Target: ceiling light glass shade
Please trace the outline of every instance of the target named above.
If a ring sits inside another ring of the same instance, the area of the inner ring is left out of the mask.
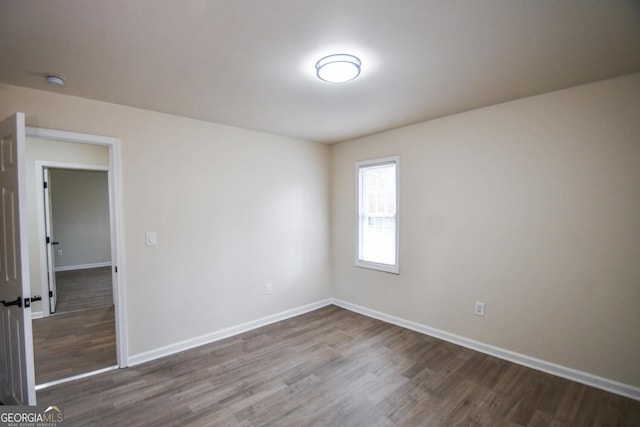
[[[316,74],[321,80],[333,83],[342,83],[356,78],[360,73],[361,62],[360,59],[352,55],[346,54],[335,54],[324,57],[316,63]]]
[[[46,73],[45,78],[48,84],[55,86],[61,87],[65,85],[65,79],[62,77],[58,75],[51,74],[47,74]]]

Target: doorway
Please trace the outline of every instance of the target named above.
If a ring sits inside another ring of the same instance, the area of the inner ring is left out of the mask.
[[[108,169],[89,165],[80,170],[80,164],[73,168],[52,167],[42,164],[45,237],[47,257],[47,275],[48,289],[43,289],[44,304],[48,304],[50,315],[113,305],[113,299],[111,270],[112,266],[109,211]]]
[[[45,240],[47,256],[47,289],[43,289],[43,305],[48,305],[50,315],[33,321],[34,356],[36,384],[40,385],[70,377],[111,367],[116,365],[115,322],[112,277],[108,175],[108,167],[89,165],[73,165],[73,168],[51,167],[45,162],[36,162],[42,168],[44,208]]]
[[[27,161],[33,165],[34,210],[37,218],[30,222],[30,240],[34,242],[30,256],[32,276],[32,297],[42,300],[33,304],[33,332],[36,390],[52,385],[106,370],[126,366],[126,344],[124,330],[124,302],[122,290],[122,272],[118,272],[118,262],[121,258],[119,208],[117,204],[120,192],[117,186],[117,164],[119,145],[116,139],[90,135],[31,128],[27,128]],[[30,148],[37,147],[34,154],[30,157]]]

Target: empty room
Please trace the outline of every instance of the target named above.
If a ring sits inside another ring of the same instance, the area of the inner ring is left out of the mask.
[[[2,228],[0,279],[0,378],[2,413],[55,412],[60,425],[396,426],[639,426],[640,417],[640,2],[629,0],[376,0],[168,1],[0,0],[0,169]]]

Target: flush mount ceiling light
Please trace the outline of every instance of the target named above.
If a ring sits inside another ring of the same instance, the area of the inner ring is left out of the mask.
[[[324,81],[335,83],[342,83],[356,78],[360,73],[361,62],[359,58],[349,54],[334,54],[321,58],[316,64],[316,73],[318,78]]]
[[[53,74],[45,74],[45,78],[48,84],[53,86],[60,87],[64,86],[65,84],[65,79],[61,76]]]

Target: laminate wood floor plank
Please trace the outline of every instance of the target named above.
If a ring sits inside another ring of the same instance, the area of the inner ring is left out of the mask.
[[[34,360],[36,379],[36,384],[42,384],[116,365],[115,322],[113,305],[109,306],[55,315],[33,321]]]
[[[455,426],[584,426],[599,425],[638,426],[640,406],[638,402],[511,363],[332,306],[158,360],[38,391],[39,404],[57,404],[64,409],[65,425],[192,426]]]
[[[56,313],[58,314],[71,312],[85,309],[109,306],[113,304],[112,276],[111,267],[98,267],[88,269],[72,270],[56,272],[56,280],[57,300]]]

